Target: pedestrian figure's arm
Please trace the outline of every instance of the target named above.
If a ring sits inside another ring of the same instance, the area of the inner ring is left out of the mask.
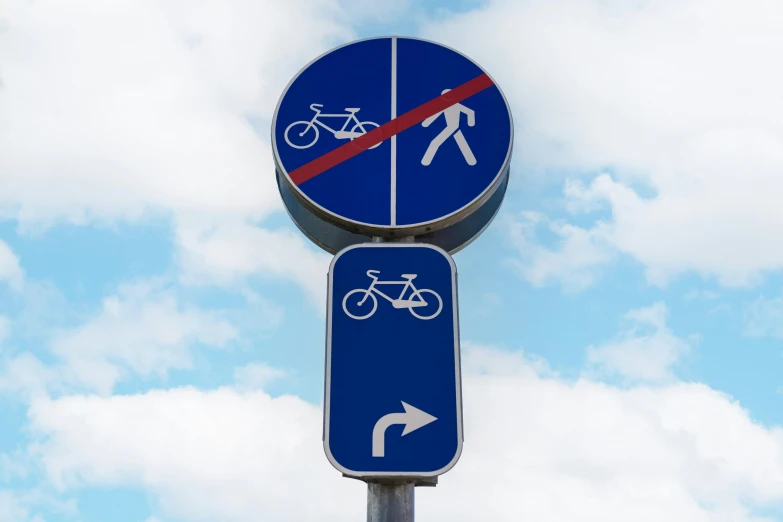
[[[473,127],[475,124],[475,112],[472,110],[464,106],[460,105],[460,110],[466,114],[467,116],[467,122],[470,127]]]
[[[422,122],[422,126],[424,127],[428,127],[430,125],[440,116],[441,112],[439,112],[429,117]]]

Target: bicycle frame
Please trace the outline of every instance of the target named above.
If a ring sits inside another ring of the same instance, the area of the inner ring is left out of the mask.
[[[316,110],[316,113],[310,121],[310,126],[317,124],[334,134],[341,131],[344,131],[348,125],[352,120],[359,124],[359,120],[356,117],[355,113],[341,114],[326,114]],[[318,119],[321,117],[328,117],[337,118],[335,117],[345,118],[345,122],[342,127],[338,130],[333,129]],[[309,127],[307,127],[303,133],[306,132]]]
[[[376,277],[367,290],[363,299],[358,303],[360,307],[373,291],[385,299],[392,303],[396,300],[391,298],[377,288],[376,287],[377,284],[384,285],[404,285],[402,291],[397,299],[397,301],[401,300],[407,289],[409,286],[413,291],[415,296],[416,294],[421,302],[425,302],[422,297],[418,293],[418,291],[411,280],[403,281],[379,281]]]

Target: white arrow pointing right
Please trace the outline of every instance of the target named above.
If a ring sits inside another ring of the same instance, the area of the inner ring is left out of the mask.
[[[385,433],[388,427],[392,425],[404,424],[405,427],[401,435],[404,436],[438,419],[437,418],[402,401],[401,402],[405,411],[404,413],[390,413],[380,418],[374,426],[372,438],[372,457],[384,457],[385,451]]]

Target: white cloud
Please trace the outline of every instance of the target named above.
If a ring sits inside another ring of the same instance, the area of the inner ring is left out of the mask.
[[[326,460],[321,445],[321,415],[318,408],[295,397],[285,396],[274,399],[261,392],[241,394],[233,390],[199,391],[188,387],[133,396],[95,397],[76,396],[54,401],[39,401],[29,410],[32,427],[49,438],[38,449],[48,474],[58,487],[71,487],[80,484],[134,485],[149,488],[160,496],[160,505],[175,518],[193,520],[250,521],[259,519],[284,521],[359,519],[364,509],[364,491],[360,483],[343,479]]]
[[[239,222],[222,222],[217,225],[198,220],[188,220],[180,224],[178,234],[180,263],[184,271],[183,282],[188,283],[213,283],[229,285],[242,281],[251,276],[270,276],[274,279],[281,278],[297,283],[305,292],[311,304],[318,310],[325,311],[327,274],[330,256],[312,246],[298,233],[288,229],[270,230]]]
[[[523,520],[591,522],[600,521],[762,522],[754,510],[783,503],[783,431],[755,424],[736,402],[704,385],[679,383],[651,388],[639,387],[623,390],[584,379],[569,384],[552,375],[539,363],[531,363],[520,354],[473,346],[465,357],[465,449],[458,465],[441,479],[437,488],[417,491],[417,511],[421,518],[434,521]],[[140,487],[158,496],[165,515],[192,520],[248,521],[261,519],[289,521],[362,519],[366,494],[361,483],[343,478],[329,466],[321,448],[321,411],[293,396],[273,398],[260,392],[242,393],[228,389],[205,391],[183,388],[140,395],[107,397],[81,396],[35,401],[29,413],[32,430],[42,437],[34,449],[52,482],[63,489],[112,485]]]
[[[28,453],[21,448],[16,448],[8,453],[0,453],[0,482],[9,483],[15,479],[24,478],[30,475],[30,470],[33,463]]]
[[[0,522],[26,522],[29,518],[29,513],[18,498],[13,492],[9,491],[0,490]]]
[[[75,512],[73,503],[69,501],[61,501],[49,497],[41,490],[10,489],[4,490],[0,489],[0,522],[45,522],[44,518],[39,511],[40,507],[45,506],[48,511],[72,517]]]
[[[0,239],[0,282],[5,281],[15,290],[21,290],[24,280],[24,273],[20,265],[17,257],[6,243]]]
[[[428,25],[426,35],[465,51],[489,69],[511,100],[517,127],[517,159],[528,172],[549,178],[611,170],[614,175],[600,175],[585,185],[573,182],[565,186],[570,209],[604,207],[611,211],[611,221],[569,231],[575,237],[599,237],[615,250],[632,255],[647,267],[649,281],[661,285],[683,270],[713,275],[724,285],[753,284],[767,271],[783,268],[783,242],[779,241],[783,220],[778,197],[783,190],[783,68],[769,66],[783,53],[783,3],[767,0],[696,0],[624,2],[596,0],[517,1],[491,0],[475,11]],[[594,246],[587,242],[583,248],[594,253]]]
[[[221,349],[239,337],[236,329],[220,312],[201,310],[191,305],[183,304],[171,290],[160,287],[154,281],[122,285],[116,294],[104,299],[99,313],[78,326],[58,331],[51,339],[51,350],[54,356],[53,364],[45,364],[31,353],[25,352],[5,360],[0,373],[0,390],[16,392],[29,397],[39,397],[51,390],[62,391],[72,389],[96,391],[103,394],[110,393],[117,383],[132,374],[144,377],[155,376],[165,377],[170,369],[186,369],[191,367],[191,350],[197,343]]]
[[[62,382],[62,377],[59,369],[44,364],[32,354],[25,352],[5,360],[0,368],[0,391],[19,395],[23,398],[28,399],[32,397],[38,397],[45,396],[49,388],[60,386]]]
[[[247,390],[260,390],[273,381],[281,379],[287,376],[286,372],[280,369],[272,367],[263,363],[249,363],[244,366],[234,369],[234,379],[237,389],[244,391]]]
[[[518,253],[518,257],[508,261],[521,276],[535,286],[541,286],[554,282],[560,283],[566,291],[579,291],[593,284],[599,275],[601,267],[611,259],[612,255],[601,236],[601,230],[586,230],[561,222],[553,222],[540,213],[532,212],[523,212],[516,218],[508,216],[503,221],[510,244]],[[536,229],[545,225],[549,231],[558,237],[558,246],[553,249],[544,246],[537,238]]]
[[[743,312],[743,334],[751,337],[771,337],[783,339],[783,298],[771,298],[759,297],[753,302],[746,306]]]
[[[649,307],[630,310],[625,316],[631,323],[629,328],[611,341],[595,347],[588,347],[587,354],[589,362],[609,374],[617,374],[632,380],[661,381],[673,378],[671,367],[678,362],[680,358],[690,350],[689,342],[676,336],[666,325],[668,311],[665,303],[657,302]]]
[[[10,332],[11,326],[10,320],[6,316],[0,315],[0,347],[2,347],[3,343],[8,336]]]
[[[308,271],[318,255],[286,238],[286,234],[257,228],[252,241],[271,238],[273,242],[254,246],[255,251],[269,251],[252,267],[231,256],[242,244],[217,255],[192,235],[182,224],[196,219],[209,221],[213,233],[227,238],[251,221],[256,223],[283,207],[276,186],[268,131],[276,101],[290,77],[313,57],[353,36],[348,24],[354,18],[335,0],[297,0],[260,2],[249,0],[192,2],[181,0],[121,0],[99,5],[87,0],[26,2],[14,0],[3,9],[0,36],[0,115],[0,218],[18,220],[22,231],[40,229],[63,220],[80,225],[128,220],[136,222],[159,217],[174,218],[177,245],[182,245],[189,268],[213,275],[212,284],[267,270],[277,277],[290,277],[318,301],[325,290],[316,290]],[[0,280],[5,276],[5,253],[0,242]]]
[[[168,369],[190,368],[190,350],[194,342],[221,348],[238,335],[234,327],[217,313],[203,311],[188,305],[182,305],[171,292],[158,289],[148,283],[122,285],[116,295],[104,300],[99,314],[81,326],[61,333],[52,341],[52,352],[62,360],[65,380],[105,393],[110,392],[112,388],[129,370],[142,376],[165,375]]]
[[[277,303],[266,298],[253,290],[246,289],[241,292],[244,302],[239,309],[233,309],[230,313],[231,322],[237,329],[245,334],[257,332],[263,332],[275,329],[281,326],[284,321],[285,315],[284,308]]]
[[[401,17],[411,16],[412,8],[420,7],[410,0],[397,0],[393,2],[389,2],[385,0],[341,0],[340,3],[354,22],[384,22],[388,23],[397,20]]]
[[[684,299],[688,301],[697,300],[715,300],[720,298],[722,296],[718,293],[713,291],[707,290],[691,289],[684,295]]]
[[[150,212],[186,212],[259,216],[280,206],[266,129],[278,96],[290,75],[325,47],[351,35],[342,24],[340,7],[333,0],[293,0],[282,2],[257,2],[250,0],[192,2],[182,1],[122,0],[99,5],[87,0],[27,2],[14,0],[4,10],[5,25],[0,37],[3,86],[0,97],[0,212],[32,226],[63,218],[80,224],[97,220],[136,219]],[[248,117],[265,121],[258,135],[247,121]]]
[[[518,354],[478,348],[466,358],[466,443],[462,461],[430,497],[421,510],[430,520],[437,511],[441,520],[486,520],[596,521],[655,520],[690,521],[759,520],[748,513],[754,505],[780,504],[783,499],[783,432],[754,424],[742,408],[722,394],[700,384],[676,384],[657,388],[637,387],[625,391],[583,379],[571,384],[552,378],[543,378]]]

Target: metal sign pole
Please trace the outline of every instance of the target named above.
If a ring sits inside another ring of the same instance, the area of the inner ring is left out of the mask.
[[[367,522],[414,522],[414,496],[415,484],[411,482],[388,483],[368,482],[367,507]]]

